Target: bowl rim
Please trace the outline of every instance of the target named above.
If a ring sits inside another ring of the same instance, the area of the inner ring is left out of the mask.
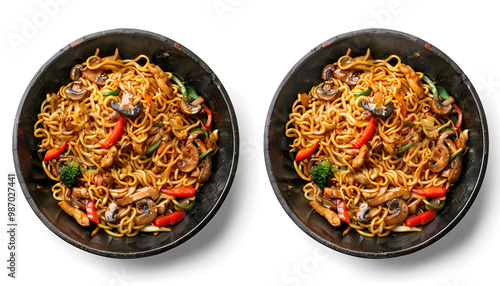
[[[27,86],[19,103],[14,122],[12,146],[15,169],[18,182],[29,205],[46,227],[63,240],[71,245],[88,252],[102,256],[122,259],[147,257],[161,253],[180,245],[192,237],[207,225],[221,207],[229,192],[233,183],[239,159],[239,129],[235,111],[229,96],[227,92],[219,79],[212,70],[203,60],[190,50],[181,44],[167,37],[157,33],[145,30],[133,28],[116,28],[92,33],[83,36],[71,42],[59,50],[52,56],[39,68]],[[169,45],[185,54],[209,74],[212,81],[217,84],[217,87],[221,94],[229,113],[230,126],[232,126],[233,140],[233,144],[231,162],[227,179],[220,194],[214,204],[209,210],[206,216],[192,229],[176,240],[158,247],[147,250],[131,252],[123,252],[97,249],[76,240],[67,235],[56,226],[51,223],[37,206],[28,189],[22,173],[20,169],[20,160],[17,147],[18,143],[18,132],[22,111],[25,105],[29,93],[39,78],[46,70],[58,57],[79,44],[93,40],[99,37],[103,37],[116,34],[135,35],[152,38],[164,42]]]
[[[473,85],[465,74],[456,63],[443,52],[436,47],[418,37],[401,31],[381,28],[366,28],[368,29],[355,30],[337,35],[323,42],[312,49],[301,58],[289,71],[279,85],[270,104],[266,119],[264,134],[264,154],[267,173],[274,192],[279,202],[287,214],[300,229],[315,240],[323,245],[341,253],[357,257],[375,259],[396,257],[413,253],[434,243],[448,233],[465,215],[472,205],[480,190],[486,172],[489,150],[489,135],[486,116],[479,97]],[[424,48],[430,49],[436,54],[443,59],[456,71],[461,74],[467,85],[479,112],[481,124],[483,128],[483,151],[479,174],[471,194],[463,207],[453,219],[444,228],[428,239],[414,246],[399,250],[383,252],[367,252],[349,249],[337,245],[321,237],[308,227],[294,212],[288,205],[285,199],[282,195],[272,169],[272,161],[270,155],[271,134],[270,128],[274,111],[286,82],[293,78],[295,71],[305,63],[313,54],[330,45],[341,41],[349,37],[362,36],[367,34],[376,34],[398,36],[414,42]]]

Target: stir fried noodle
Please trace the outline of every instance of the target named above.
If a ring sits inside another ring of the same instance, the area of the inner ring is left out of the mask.
[[[122,59],[117,49],[112,56],[100,57],[98,48],[95,55],[90,56],[85,62],[74,67],[68,75],[72,82],[61,87],[57,93],[49,93],[43,102],[34,129],[34,135],[41,139],[39,147],[44,170],[48,177],[57,182],[52,186],[53,198],[57,200],[63,211],[73,217],[81,226],[94,227],[93,235],[102,229],[112,236],[136,236],[140,231],[149,232],[170,231],[169,226],[182,220],[195,203],[196,193],[209,178],[212,166],[212,157],[217,151],[218,130],[210,130],[212,117],[210,109],[204,104],[204,99],[169,72],[165,72],[145,55],[141,55],[134,59]]]
[[[397,55],[392,55],[385,59],[373,59],[369,49],[364,56],[350,57],[350,48],[346,54],[324,68],[321,75],[323,82],[311,88],[310,93],[299,93],[293,105],[286,128],[286,136],[294,139],[289,148],[295,157],[294,166],[297,173],[303,180],[308,181],[303,187],[304,196],[316,212],[325,217],[332,226],[345,225],[344,235],[353,229],[363,236],[387,236],[390,232],[421,231],[420,226],[434,219],[438,211],[444,207],[447,192],[458,179],[462,168],[462,157],[467,151],[468,130],[462,130],[462,113],[453,97],[426,76],[403,63]]]

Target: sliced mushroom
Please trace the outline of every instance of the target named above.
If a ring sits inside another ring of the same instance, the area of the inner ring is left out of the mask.
[[[422,201],[422,199],[426,197],[423,197],[419,196],[414,193],[412,193],[411,196],[411,201],[408,205],[410,215],[411,214],[416,214],[417,212],[418,207]]]
[[[431,109],[436,115],[440,116],[448,114],[453,108],[453,107],[451,104],[447,106],[444,106],[437,98],[437,96],[435,96],[431,103]]]
[[[429,169],[433,172],[440,172],[445,169],[449,162],[450,155],[449,150],[444,144],[438,144],[432,151],[429,159],[428,164]]]
[[[194,144],[189,144],[184,147],[181,152],[180,159],[177,163],[177,165],[180,171],[185,172],[185,173],[190,172],[195,169],[199,161],[199,157],[198,150]]]
[[[106,210],[105,215],[104,214],[106,221],[108,221],[110,223],[115,223],[118,221],[119,215],[119,210],[120,210],[116,202],[114,202],[110,204]]]
[[[82,85],[81,81],[74,81],[72,85],[73,86],[69,86],[65,89],[65,93],[68,98],[74,101],[80,101],[86,98],[90,93],[86,87],[82,86]]]
[[[375,196],[374,198],[367,200],[368,205],[372,207],[373,207],[399,197],[405,199],[406,199],[410,197],[411,193],[410,189],[403,187],[397,187],[386,191],[384,194]]]
[[[324,86],[322,87],[317,88],[316,92],[319,98],[325,101],[333,101],[339,97],[341,93],[334,85],[332,88],[325,90]]]
[[[341,80],[349,85],[355,85],[359,79],[359,76],[357,70],[353,69],[344,69],[336,68],[333,72],[334,79],[335,78]]]
[[[72,81],[80,80],[78,79],[81,77],[83,66],[79,64],[73,67],[70,73],[70,77]]]
[[[441,134],[438,139],[436,145],[441,145],[445,143],[446,139],[448,139],[449,136],[454,134],[453,131],[446,131],[442,133]]]
[[[370,209],[368,205],[369,204],[364,203],[362,204],[361,204],[356,213],[356,219],[361,223],[367,223],[370,219],[369,213]]]
[[[105,85],[107,78],[107,74],[105,70],[103,69],[90,69],[86,67],[82,69],[81,74],[82,77],[95,83],[98,85]]]
[[[180,103],[180,108],[183,113],[187,115],[194,115],[199,113],[202,109],[202,105],[195,106],[188,102],[184,99],[182,99]]]
[[[383,140],[383,145],[384,151],[388,153],[389,154],[393,155],[397,153],[397,149],[395,148],[395,144],[393,143],[388,143],[384,141]]]
[[[199,183],[202,184],[203,184],[208,181],[209,178],[211,174],[212,168],[212,156],[210,153],[203,158],[201,165],[200,163],[201,169],[200,174],[198,178]]]
[[[322,71],[322,77],[323,81],[327,81],[331,79],[333,75],[333,70],[334,72],[335,68],[334,64],[330,64],[326,66],[325,66]]]
[[[204,135],[204,132],[202,130],[198,130],[191,133],[190,134],[187,139],[185,145],[188,145],[193,144],[194,140],[200,136],[200,135]]]
[[[125,117],[129,117],[134,118],[140,115],[142,110],[143,106],[142,102],[139,102],[139,103],[135,105],[127,106],[117,103],[115,100],[111,99],[110,102],[111,107]]]
[[[407,203],[404,200],[397,198],[392,200],[388,203],[388,207],[390,211],[394,210],[394,213],[386,218],[385,221],[387,225],[394,225],[402,222],[407,218],[409,211]]]
[[[158,199],[159,195],[159,191],[151,187],[144,187],[140,189],[135,191],[132,195],[126,196],[116,201],[117,206],[122,207],[135,202],[144,198],[150,198],[154,200]]]
[[[462,168],[462,154],[458,154],[453,160],[450,165],[451,172],[449,177],[448,178],[449,181],[452,185],[458,181],[458,179],[460,176]]]
[[[393,102],[389,102],[386,106],[373,104],[363,99],[361,102],[362,107],[366,110],[372,112],[374,116],[376,116],[385,119],[391,115],[393,111],[394,107]]]
[[[137,215],[134,219],[135,224],[138,225],[143,225],[148,224],[153,221],[156,217],[158,212],[156,203],[152,200],[147,198],[145,198],[136,202],[136,207],[139,211],[140,215]]]

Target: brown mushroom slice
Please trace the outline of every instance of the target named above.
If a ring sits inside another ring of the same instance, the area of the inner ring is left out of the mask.
[[[70,79],[73,81],[79,80],[82,74],[83,66],[79,64],[73,67],[70,73]]]
[[[383,148],[385,152],[391,155],[395,155],[397,152],[397,151],[396,147],[394,143],[388,143],[384,141],[383,142]]]
[[[317,88],[316,92],[319,98],[325,101],[333,101],[339,97],[341,93],[334,85],[332,88],[326,90],[324,89],[326,88],[322,87]]]
[[[359,79],[359,76],[357,70],[353,69],[346,69],[336,68],[333,72],[334,79],[335,78],[341,80],[349,85],[355,85]]]
[[[373,207],[381,204],[396,198],[400,197],[405,199],[410,197],[411,193],[410,189],[403,187],[398,187],[386,191],[384,194],[375,196],[374,198],[367,200],[368,206]]]
[[[361,102],[362,107],[366,110],[371,112],[375,116],[384,119],[388,118],[392,113],[394,108],[394,106],[393,102],[389,102],[386,106],[382,105],[379,105],[371,103],[363,99]]]
[[[402,222],[407,218],[409,211],[409,209],[407,203],[403,200],[399,198],[397,198],[390,201],[389,200],[388,207],[390,211],[394,210],[394,213],[386,218],[385,221],[387,225],[395,225]]]
[[[145,198],[136,202],[136,207],[141,215],[137,215],[134,219],[135,224],[138,225],[144,225],[148,224],[153,221],[156,217],[158,212],[156,203],[152,200],[147,198]]]
[[[67,87],[65,90],[65,93],[68,98],[74,101],[80,101],[86,98],[87,98],[90,93],[86,87],[82,86],[82,82],[80,81],[74,81],[72,85]]]
[[[326,66],[325,66],[322,71],[322,77],[323,81],[327,81],[331,79],[333,75],[333,71],[335,70],[335,66],[334,64],[330,64]]]
[[[202,109],[202,105],[195,106],[183,99],[182,99],[180,103],[180,108],[182,112],[183,113],[187,115],[194,115],[199,113]]]
[[[317,195],[315,197],[315,201],[321,204],[322,206],[331,210],[336,210],[337,208],[336,204],[330,200],[327,199]]]
[[[212,171],[212,156],[211,154],[207,154],[203,159],[201,164],[200,165],[201,168],[199,177],[198,178],[199,183],[202,184],[203,184],[208,181]]]
[[[436,115],[441,116],[448,114],[453,108],[453,107],[451,104],[447,106],[444,106],[435,96],[430,105],[431,109]]]
[[[135,202],[144,198],[150,198],[154,200],[158,199],[159,195],[159,191],[151,187],[143,187],[143,188],[136,190],[133,194],[129,195],[117,200],[116,202],[117,206],[122,207]]]
[[[200,136],[200,135],[204,135],[204,132],[202,130],[198,130],[191,133],[190,134],[187,139],[185,145],[188,145],[193,144],[194,140]]]
[[[460,176],[462,168],[462,155],[460,154],[458,154],[453,160],[450,165],[451,172],[448,178],[448,180],[452,185],[457,182]]]
[[[115,223],[118,221],[119,215],[119,210],[120,210],[116,202],[112,202],[108,207],[105,212],[105,214],[104,216],[107,222],[108,221],[110,223]]]
[[[364,204],[361,204],[356,213],[356,218],[358,222],[363,223],[367,223],[370,219],[370,214],[369,216],[370,208],[367,203],[362,203]]]
[[[412,215],[417,213],[418,206],[419,206],[422,201],[422,197],[415,195],[413,192],[411,196],[416,198],[408,204],[409,212]]]
[[[448,137],[453,134],[453,132],[449,130],[447,131],[446,131],[442,133],[441,134],[438,139],[436,145],[443,145]]]
[[[82,69],[81,74],[82,77],[98,85],[105,85],[107,79],[107,75],[105,70],[103,69],[90,69],[86,67]]]
[[[198,164],[199,160],[199,157],[198,150],[194,144],[190,144],[185,146],[182,150],[180,155],[180,159],[177,163],[177,167],[178,167],[180,171],[187,173],[190,172],[195,169]]]
[[[141,113],[143,108],[143,104],[144,103],[140,102],[135,105],[119,103],[118,104],[115,100],[111,99],[110,102],[111,107],[116,111],[120,113],[122,116],[127,117],[135,118],[138,117]]]
[[[432,151],[429,159],[428,164],[429,169],[433,172],[440,172],[445,169],[449,162],[450,154],[448,148],[443,144],[438,144]]]

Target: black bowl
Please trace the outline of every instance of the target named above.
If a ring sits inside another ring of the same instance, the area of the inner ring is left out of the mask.
[[[267,172],[276,196],[288,215],[303,231],[322,244],[340,252],[355,256],[369,258],[383,258],[400,256],[414,252],[429,245],[445,235],[461,220],[471,206],[480,189],[486,169],[488,153],[488,132],[486,118],[479,98],[469,79],[453,61],[437,48],[419,38],[401,32],[383,29],[368,29],[344,34],[332,38],[313,49],[298,62],[288,73],[278,88],[269,109],[265,129],[264,147]],[[423,232],[395,233],[385,237],[365,238],[353,230],[343,237],[342,233],[346,228],[334,228],[322,217],[313,211],[303,196],[302,187],[304,183],[296,173],[288,153],[291,140],[285,136],[285,126],[294,101],[298,93],[309,92],[311,87],[321,82],[320,74],[324,66],[336,60],[347,52],[348,47],[352,49],[351,56],[364,55],[369,47],[374,58],[385,58],[391,54],[399,55],[404,63],[411,65],[417,71],[421,71],[444,86],[456,98],[463,113],[463,127],[470,130],[469,151],[464,157],[463,168],[460,180],[447,195],[447,204],[434,220],[423,227]]]
[[[142,257],[160,253],[179,245],[194,235],[206,225],[219,209],[230,189],[237,167],[239,144],[239,136],[236,116],[228,95],[219,79],[205,63],[191,51],[173,40],[154,33],[132,29],[115,29],[87,35],[64,47],[45,63],[36,74],[27,88],[20,103],[15,120],[13,139],[13,150],[16,172],[25,197],[35,213],[50,230],[67,242],[86,251],[103,256],[119,258],[131,258]],[[102,231],[98,232],[96,236],[91,235],[92,229],[79,226],[74,219],[63,213],[52,196],[50,188],[55,183],[47,177],[43,171],[37,153],[39,140],[33,136],[34,127],[41,104],[47,93],[57,91],[61,85],[69,83],[69,74],[72,66],[82,62],[89,56],[95,53],[97,47],[101,50],[100,55],[112,55],[117,47],[122,58],[134,58],[143,53],[163,69],[172,72],[202,94],[213,111],[213,128],[219,129],[218,153],[213,159],[214,166],[212,175],[197,197],[196,207],[190,211],[182,222],[174,226],[171,231],[155,235],[144,233],[134,237],[114,238]]]

